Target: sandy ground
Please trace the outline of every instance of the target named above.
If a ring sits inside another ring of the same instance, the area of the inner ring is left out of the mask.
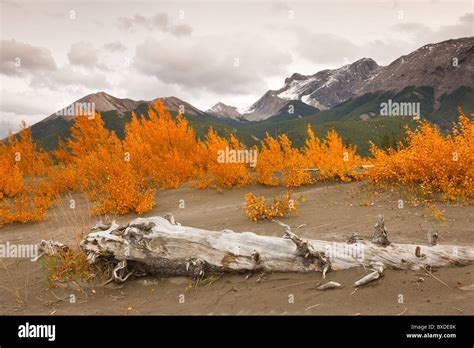
[[[349,286],[367,272],[362,268],[327,273],[327,280],[333,280],[345,285],[342,289],[323,291],[315,290],[321,279],[320,274],[267,274],[258,281],[258,274],[247,279],[244,275],[229,275],[213,279],[204,285],[196,285],[192,280],[184,278],[155,279],[150,277],[131,280],[122,285],[110,284],[105,286],[83,287],[82,291],[72,284],[50,287],[45,279],[45,271],[38,262],[14,259],[0,259],[0,314],[87,314],[108,315],[165,314],[224,314],[275,315],[290,314],[313,315],[408,315],[429,314],[474,315],[474,291],[462,290],[458,287],[474,284],[474,266],[438,269],[434,273],[438,280],[423,272],[387,270],[383,278],[367,286],[355,290]],[[406,202],[403,209],[398,209],[398,200],[408,198],[393,192],[376,194],[362,183],[338,184],[322,184],[294,189],[295,197],[304,196],[305,202],[300,205],[300,212],[283,220],[293,226],[307,224],[297,232],[304,238],[344,241],[353,231],[366,239],[371,236],[377,215],[384,214],[391,241],[426,244],[426,233],[430,228],[439,232],[441,244],[474,245],[474,207],[467,205],[436,204],[444,213],[445,221],[439,221],[432,216],[429,205],[412,206]],[[253,231],[259,234],[282,236],[281,228],[271,222],[251,222],[241,211],[245,193],[250,191],[270,198],[283,193],[283,189],[257,186],[219,192],[212,190],[196,190],[188,187],[158,192],[156,207],[144,216],[161,215],[170,211],[182,225],[215,230],[228,228],[238,232]],[[69,197],[60,206],[50,211],[48,219],[42,223],[6,226],[0,230],[0,243],[10,242],[19,244],[36,243],[45,238],[51,238],[72,244],[79,238],[80,225],[88,226],[92,223],[86,215],[87,205],[79,196],[75,196],[76,209],[68,209]],[[118,217],[119,222],[125,222],[136,216],[132,215]],[[70,303],[71,295],[76,297],[75,303]]]

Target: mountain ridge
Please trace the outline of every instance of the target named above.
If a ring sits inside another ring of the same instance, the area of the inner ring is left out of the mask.
[[[413,86],[417,87],[426,86],[435,88],[435,100],[442,95],[453,91],[462,85],[468,87],[474,87],[474,37],[463,38],[446,40],[441,42],[424,45],[418,49],[406,55],[401,56],[382,69],[376,77],[367,83],[367,85],[359,93],[366,93],[379,91],[400,90],[407,86]]]
[[[364,122],[379,117],[381,104],[389,99],[398,102],[419,102],[422,112],[422,117],[444,128],[449,128],[455,117],[457,105],[467,106],[466,112],[474,113],[474,79],[472,75],[474,54],[474,37],[457,39],[434,44],[425,45],[409,54],[400,57],[385,67],[380,66],[371,58],[363,58],[337,69],[326,69],[311,75],[295,73],[284,79],[284,85],[280,89],[268,91],[248,108],[241,109],[219,102],[205,112],[187,102],[174,96],[156,98],[150,101],[125,98],[117,98],[105,92],[92,93],[79,99],[74,103],[94,103],[96,111],[101,112],[109,129],[118,132],[122,137],[125,123],[129,121],[133,112],[146,115],[148,110],[148,106],[153,100],[161,99],[172,114],[182,113],[198,131],[199,135],[205,134],[207,129],[212,127],[224,134],[239,132],[241,136],[254,143],[261,140],[267,130],[277,134],[295,129],[304,129],[300,124],[307,123],[317,125],[327,122]],[[57,146],[58,139],[69,136],[74,116],[62,115],[57,112],[32,125],[32,136],[50,148]],[[451,66],[453,57],[457,59],[457,66]],[[303,134],[299,131],[293,134]]]
[[[400,91],[409,86],[421,87],[426,86],[435,88],[435,106],[439,106],[439,99],[443,94],[451,92],[461,86],[474,87],[474,37],[454,39],[425,45],[406,55],[401,56],[386,66],[379,66],[372,58],[363,58],[336,69],[325,69],[310,75],[295,73],[285,79],[282,87],[276,90],[268,90],[255,102],[248,107],[241,109],[219,102],[205,112],[181,99],[173,96],[155,98],[163,101],[168,109],[176,112],[180,110],[192,115],[209,115],[241,121],[261,121],[283,113],[282,110],[289,102],[298,100],[314,108],[314,112],[330,109],[343,102],[367,93],[391,91]],[[152,101],[134,100],[127,98],[117,98],[105,92],[88,94],[72,104],[90,102],[95,104],[96,111],[102,112],[116,110],[120,114],[134,110],[138,105]],[[60,117],[56,112],[39,122]]]

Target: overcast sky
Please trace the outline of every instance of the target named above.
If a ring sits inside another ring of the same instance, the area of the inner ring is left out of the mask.
[[[473,0],[459,1],[311,1],[157,1],[144,2],[124,1],[23,1],[1,0],[1,62],[0,136],[4,135],[7,128],[16,129],[21,119],[32,124],[87,94],[104,91],[116,97],[149,100],[154,98],[174,95],[205,111],[218,101],[244,108],[255,102],[267,89],[279,89],[291,73],[313,74],[320,70],[339,67],[363,57],[373,58],[381,65],[386,65],[400,56],[429,43],[474,35],[474,4]]]

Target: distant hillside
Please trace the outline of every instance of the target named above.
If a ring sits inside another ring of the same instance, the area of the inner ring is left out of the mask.
[[[277,117],[272,117],[264,121],[256,122],[249,122],[241,126],[240,130],[251,134],[261,139],[268,133],[273,136],[286,132],[295,143],[302,145],[306,136],[306,130],[308,123],[321,135],[323,131],[332,128],[342,135],[345,141],[357,145],[360,153],[364,155],[368,154],[369,141],[373,141],[376,145],[380,145],[381,140],[386,132],[393,138],[392,132],[397,142],[404,134],[397,130],[406,125],[412,128],[417,124],[412,117],[390,116],[380,116],[380,104],[390,99],[394,102],[420,102],[421,118],[437,124],[443,129],[449,129],[457,119],[458,114],[457,109],[458,105],[462,105],[466,114],[474,113],[474,88],[462,87],[450,94],[443,95],[440,99],[440,104],[438,110],[433,110],[434,89],[427,87],[418,88],[408,87],[399,92],[370,93],[344,102],[332,109],[322,111],[306,117],[295,119],[281,119]]]
[[[235,119],[239,118],[251,121],[262,121],[279,114],[283,106],[290,101],[299,101],[320,110],[331,109],[344,102],[364,95],[368,93],[391,92],[400,92],[409,86],[419,88],[428,87],[433,90],[432,109],[436,110],[440,104],[440,99],[443,95],[452,93],[462,87],[474,88],[474,37],[469,37],[428,44],[408,54],[400,57],[387,66],[380,66],[373,60],[369,58],[364,58],[337,69],[323,70],[311,75],[304,75],[296,73],[285,79],[284,84],[280,89],[267,91],[255,102],[250,106],[239,111],[241,115],[235,115],[236,107],[231,117]]]
[[[47,150],[51,150],[57,148],[59,140],[69,137],[74,122],[72,118],[59,117],[59,118],[44,120],[32,126],[31,130],[33,138],[38,142],[39,146]],[[242,140],[246,140],[250,143],[255,142],[249,134],[240,134],[239,130],[235,127],[238,123],[237,121],[216,119],[215,117],[203,113],[195,114],[189,114],[185,113],[184,116],[189,120],[190,124],[196,131],[199,137],[204,137],[210,127],[214,128],[219,134],[224,135],[233,133],[240,137]],[[104,122],[104,126],[108,129],[115,132],[120,138],[124,137],[125,124],[131,121],[132,115],[132,111],[139,115],[148,115],[149,102],[144,102],[131,111],[121,112],[113,110],[101,112],[101,116]],[[171,114],[176,116],[178,112],[171,110]],[[193,110],[188,107],[187,110]]]
[[[319,111],[315,113],[305,114],[306,104],[293,101],[294,113],[290,115],[286,113],[288,105],[282,108],[282,113],[263,121],[243,123],[229,118],[217,118],[206,113],[188,114],[184,115],[201,138],[205,136],[210,127],[214,128],[220,135],[227,135],[234,134],[246,144],[250,146],[257,144],[264,138],[267,132],[273,136],[284,133],[288,134],[297,145],[303,145],[306,137],[306,127],[311,124],[317,135],[323,135],[330,129],[335,129],[343,138],[347,142],[358,146],[359,152],[364,155],[368,154],[369,141],[373,141],[376,145],[380,145],[383,136],[387,133],[393,141],[398,141],[404,136],[404,132],[399,131],[406,125],[413,128],[416,124],[411,117],[389,116],[380,116],[380,104],[390,99],[395,102],[415,101],[420,103],[421,117],[438,124],[444,129],[450,128],[457,117],[457,106],[462,105],[466,113],[474,113],[474,88],[462,87],[450,94],[443,95],[440,99],[440,105],[437,110],[433,110],[434,89],[427,87],[420,88],[408,87],[400,92],[370,93],[342,103],[330,110]],[[49,150],[57,147],[58,139],[68,137],[70,133],[70,128],[73,123],[72,119],[56,118],[35,124],[32,128],[32,134],[42,147]],[[131,120],[132,111],[120,113],[116,110],[101,112],[106,128],[115,131],[118,136],[123,139],[125,124]],[[145,102],[133,110],[138,115],[147,115],[149,103]],[[171,113],[177,115],[176,110]]]
[[[407,55],[401,56],[389,65],[380,70],[378,74],[372,79],[361,89],[360,94],[371,92],[384,91],[399,91],[408,86],[421,87],[425,86],[433,88],[435,101],[444,94],[451,94],[462,86],[474,88],[474,37],[469,37],[452,40],[449,40],[437,43],[426,45],[414,51]]]
[[[361,154],[368,154],[369,140],[378,145],[382,137],[390,137],[397,142],[404,134],[398,130],[405,126],[414,127],[416,123],[411,117],[393,116],[382,116],[383,104],[391,103],[419,106],[420,117],[437,125],[442,129],[450,129],[457,116],[457,108],[460,104],[468,115],[474,111],[474,36],[426,45],[384,67],[380,66],[372,59],[364,58],[338,69],[324,70],[311,75],[294,74],[286,79],[283,88],[268,91],[248,108],[241,110],[219,102],[207,111],[200,110],[189,103],[176,97],[160,97],[168,110],[175,115],[181,111],[200,137],[204,137],[211,126],[221,135],[234,134],[248,145],[258,144],[267,134],[274,135],[287,133],[296,144],[304,144],[307,124],[311,124],[318,134],[322,134],[328,129],[333,128],[343,136],[345,141],[357,145]],[[104,92],[98,92],[84,97],[71,104],[66,109],[77,104],[92,103],[96,111],[101,112],[106,127],[123,137],[125,124],[130,121],[132,112],[146,115],[150,101],[117,98]],[[74,116],[56,112],[31,127],[33,138],[46,150],[57,148],[59,139],[68,137]]]

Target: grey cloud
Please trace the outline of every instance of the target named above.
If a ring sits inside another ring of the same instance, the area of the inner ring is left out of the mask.
[[[38,88],[47,88],[54,91],[59,91],[65,87],[84,87],[95,90],[102,89],[106,89],[111,87],[106,75],[97,71],[88,72],[68,66],[64,66],[54,72],[46,74],[38,74],[34,76],[31,82],[31,86]]]
[[[122,17],[118,18],[117,23],[118,28],[125,30],[131,30],[137,27],[141,27],[150,30],[157,30],[165,33],[169,33],[178,36],[187,36],[192,33],[192,29],[189,25],[181,24],[175,24],[171,23],[167,14],[163,13],[159,13],[155,15],[148,17],[139,14],[129,17]]]
[[[111,52],[117,52],[126,50],[126,46],[119,41],[115,41],[108,43],[103,46],[104,48],[105,49]]]
[[[322,64],[338,62],[342,62],[347,59],[352,60],[357,57],[359,50],[358,46],[354,44],[349,40],[343,37],[329,33],[312,33],[305,29],[300,28],[293,29],[297,39],[296,42],[296,51],[303,57],[317,64]]]
[[[169,28],[170,33],[174,34],[176,36],[187,36],[191,35],[192,31],[192,29],[190,26],[186,25],[174,25]]]
[[[264,80],[269,77],[276,76],[286,73],[286,66],[292,61],[289,53],[280,51],[262,37],[240,35],[238,40],[229,40],[229,38],[205,37],[188,40],[180,40],[164,39],[160,41],[150,39],[137,46],[136,54],[133,63],[134,68],[144,74],[154,76],[160,81],[178,86],[187,91],[193,90],[201,92],[205,90],[220,93],[248,93],[248,91],[266,87]],[[165,47],[173,47],[173,50],[162,49]]]
[[[296,37],[295,50],[302,57],[312,62],[322,64],[356,60],[363,57],[369,57],[375,59],[378,63],[383,65],[388,64],[398,57],[402,54],[406,54],[428,43],[433,43],[445,40],[450,39],[474,35],[474,13],[468,13],[459,18],[457,23],[450,25],[444,25],[435,30],[421,23],[413,22],[409,22],[399,23],[390,27],[391,32],[398,34],[393,38],[385,40],[374,40],[359,44],[355,44],[344,37],[329,33],[312,33],[303,28],[293,28],[293,32]]]
[[[73,44],[70,49],[67,55],[70,63],[74,65],[84,66],[89,68],[94,67],[98,64],[99,58],[97,49],[89,42],[79,42]]]
[[[23,42],[20,42],[13,40],[2,40],[0,43],[1,50],[0,57],[1,57],[0,61],[1,73],[8,75],[14,75],[19,76],[40,71],[53,71],[57,69],[56,64],[52,56],[50,51],[46,48],[31,45]],[[15,66],[17,61],[19,62],[19,66]]]
[[[28,102],[25,102],[24,96],[17,93],[9,93],[8,94],[2,93],[2,101],[0,105],[0,110],[5,113],[13,113],[25,116],[35,115],[42,111],[47,111],[43,102],[42,104],[40,99],[34,98]]]
[[[8,133],[9,129],[15,132],[20,128],[21,121],[25,121],[29,125],[34,124],[39,114],[43,116],[49,112],[49,104],[45,96],[37,93],[30,94],[27,90],[20,94],[16,91],[2,90],[0,97],[0,139],[4,138]]]
[[[424,31],[426,32],[431,30],[430,28],[423,24],[414,22],[408,22],[404,23],[399,23],[393,26],[392,29],[400,32],[416,34]]]
[[[277,11],[289,11],[293,9],[286,3],[282,2],[277,2],[275,3],[271,3],[271,8]]]
[[[423,44],[437,42],[449,39],[452,39],[474,35],[474,13],[466,13],[459,18],[457,23],[449,25],[441,25],[438,29],[434,30],[420,23],[414,22],[401,23],[394,25],[391,29],[396,32],[407,34],[411,36],[419,42]]]
[[[465,23],[470,23],[468,24],[473,25],[474,23],[474,13],[467,13],[460,17],[460,22]],[[472,28],[473,29],[474,31],[474,28]]]
[[[400,55],[407,54],[419,48],[420,45],[416,43],[399,40],[381,41],[383,40],[374,40],[364,44],[359,47],[359,53],[357,58],[368,57],[373,59],[380,65],[386,65],[390,64],[393,60],[398,59]]]

